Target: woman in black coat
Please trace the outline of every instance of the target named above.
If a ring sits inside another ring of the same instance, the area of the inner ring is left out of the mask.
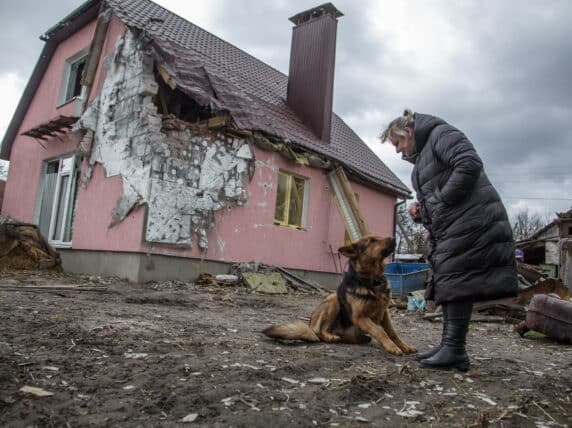
[[[484,172],[482,162],[468,138],[460,131],[439,118],[406,110],[404,115],[393,120],[381,136],[382,141],[390,140],[402,158],[414,164],[411,180],[419,201],[409,206],[409,213],[415,221],[423,223],[429,234],[429,252],[428,257],[433,273],[433,280],[426,290],[426,298],[442,305],[444,321],[441,345],[416,357],[426,367],[454,367],[468,371],[469,361],[465,348],[466,339],[473,302],[517,295],[517,283],[512,230],[504,207],[499,196]]]

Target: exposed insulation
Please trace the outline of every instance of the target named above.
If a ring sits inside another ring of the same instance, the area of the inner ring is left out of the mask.
[[[153,74],[153,57],[144,40],[136,38],[131,31],[118,40],[113,56],[105,60],[105,80],[100,96],[92,102],[75,127],[89,131],[82,142],[82,150],[92,145],[89,167],[84,174],[84,184],[88,183],[92,166],[97,162],[104,167],[107,177],[120,175],[123,180],[123,194],[112,213],[112,226],[122,221],[136,205],[146,204],[148,208],[145,238],[147,242],[192,246],[195,237],[202,250],[208,249],[207,232],[214,227],[214,212],[228,205],[241,205],[247,202],[246,188],[254,163],[254,156],[245,138],[228,136],[216,131],[198,131],[170,118],[168,127],[163,127],[163,119],[153,101],[159,88]]]

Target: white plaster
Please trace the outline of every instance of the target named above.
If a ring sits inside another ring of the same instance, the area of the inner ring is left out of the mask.
[[[236,157],[243,159],[247,159],[248,160],[253,159],[253,155],[251,150],[249,146],[247,145],[242,145],[236,154]],[[233,142],[233,144],[237,142],[236,138]]]
[[[147,241],[192,246],[192,232],[198,236],[200,249],[208,249],[207,231],[215,226],[213,213],[231,202],[237,205],[245,204],[248,195],[245,188],[253,155],[249,145],[242,139],[213,135],[205,137],[192,136],[189,130],[177,131],[163,131],[161,118],[152,100],[153,96],[157,94],[158,86],[154,80],[151,53],[145,51],[144,43],[136,39],[130,31],[126,31],[125,35],[117,41],[113,57],[106,60],[106,76],[100,96],[93,101],[77,123],[76,128],[94,131],[94,139],[91,157],[84,179],[89,180],[89,172],[95,163],[103,165],[107,177],[120,175],[123,181],[123,193],[114,210],[112,226],[122,221],[137,204],[148,204],[147,225],[145,235]],[[185,148],[181,151],[182,159],[172,157],[181,145]]]

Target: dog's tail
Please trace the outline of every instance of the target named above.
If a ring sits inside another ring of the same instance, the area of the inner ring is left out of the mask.
[[[263,334],[269,337],[277,339],[281,339],[302,340],[312,342],[317,342],[321,340],[318,337],[308,324],[300,321],[290,323],[281,325],[272,326],[263,330]]]

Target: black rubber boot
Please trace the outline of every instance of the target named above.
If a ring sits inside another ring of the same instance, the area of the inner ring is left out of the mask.
[[[447,303],[441,304],[442,309],[443,327],[442,331],[441,342],[435,347],[429,350],[422,353],[415,354],[415,359],[418,361],[431,357],[439,351],[444,344],[445,339],[447,331],[447,325],[448,313],[446,307]]]
[[[465,348],[468,329],[471,316],[473,303],[471,302],[449,302],[447,305],[448,318],[447,323],[447,331],[443,345],[440,350],[431,357],[421,360],[422,367],[447,369],[456,368],[461,371],[467,371],[470,366],[469,359]]]

